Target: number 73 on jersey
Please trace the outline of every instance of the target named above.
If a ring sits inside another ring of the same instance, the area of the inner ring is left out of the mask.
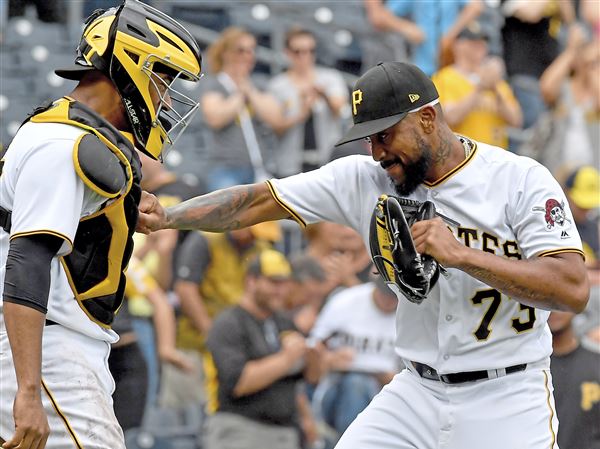
[[[479,341],[486,341],[489,337],[493,330],[492,325],[502,301],[502,295],[497,289],[487,289],[478,291],[470,300],[474,306],[483,308],[483,318],[473,333],[474,337]],[[536,319],[535,308],[527,305],[519,304],[519,309],[520,313],[516,316],[510,319],[510,326],[518,333],[524,332],[533,328]]]

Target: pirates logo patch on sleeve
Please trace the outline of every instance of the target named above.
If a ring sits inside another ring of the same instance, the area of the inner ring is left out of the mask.
[[[543,213],[547,231],[551,231],[555,229],[560,229],[564,232],[571,226],[572,220],[566,216],[564,201],[559,201],[553,198],[546,200],[544,207],[536,206],[532,208],[532,212],[539,212]]]

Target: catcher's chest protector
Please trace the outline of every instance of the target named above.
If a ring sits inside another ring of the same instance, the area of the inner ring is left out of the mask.
[[[125,270],[133,251],[133,236],[138,216],[138,205],[141,195],[141,164],[133,146],[116,128],[85,106],[66,97],[55,102],[48,108],[36,111],[30,120],[35,123],[63,123],[78,127],[87,131],[76,143],[73,150],[73,159],[76,171],[87,187],[107,199],[102,208],[95,213],[80,220],[71,253],[60,258],[70,285],[77,301],[89,318],[103,327],[109,327],[123,300],[125,284]]]

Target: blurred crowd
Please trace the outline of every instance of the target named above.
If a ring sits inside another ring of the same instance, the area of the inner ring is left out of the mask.
[[[122,337],[112,350],[110,365],[116,381],[115,408],[124,430],[145,429],[151,433],[162,423],[148,417],[157,410],[197,410],[202,431],[195,445],[209,449],[233,447],[228,440],[244,441],[244,448],[332,448],[337,437],[401,367],[394,353],[396,298],[373,273],[370,257],[359,235],[349,228],[326,222],[302,230],[272,222],[222,234],[168,230],[137,238],[134,257],[128,271],[127,301],[114,326]],[[584,245],[593,292],[588,307],[580,316],[553,311],[549,325],[556,341],[552,363],[557,409],[560,422],[559,445],[564,449],[600,448],[600,91],[600,3],[596,0],[505,0],[490,2],[474,0],[363,0],[364,13],[380,45],[363,53],[365,68],[381,60],[410,60],[432,77],[438,89],[445,117],[455,132],[539,160],[562,182]],[[287,65],[281,73],[255,76],[257,37],[241,26],[226,27],[204,52],[206,76],[200,81],[201,118],[204,124],[208,167],[194,186],[161,164],[143,156],[143,187],[168,205],[214,190],[317,169],[327,161],[350,154],[369,154],[368,144],[360,142],[332,148],[351,119],[348,81],[338,69],[318,64],[319,39],[314,31],[299,24],[288,29],[280,42]],[[60,17],[47,1],[36,2],[41,19],[51,22]],[[10,2],[9,16],[18,16],[25,2]]]

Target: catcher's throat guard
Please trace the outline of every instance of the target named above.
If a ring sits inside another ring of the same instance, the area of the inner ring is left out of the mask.
[[[428,255],[422,255],[417,252],[410,232],[410,226],[417,221],[435,218],[436,213],[434,203],[427,201],[422,203],[392,196],[383,195],[379,198],[372,215],[370,229],[370,250],[375,265],[389,287],[396,295],[400,293],[413,303],[420,304],[427,296],[439,278],[440,266],[434,258]]]

